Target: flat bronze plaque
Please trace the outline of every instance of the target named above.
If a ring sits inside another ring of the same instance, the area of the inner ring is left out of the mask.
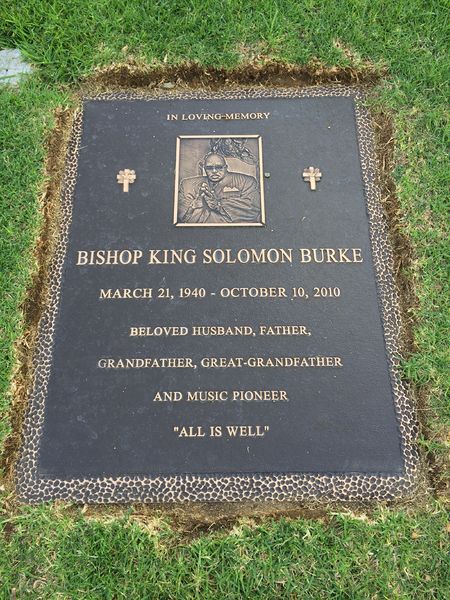
[[[389,245],[377,187],[371,123],[361,92],[347,86],[293,90],[267,90],[146,96],[121,93],[85,98],[74,122],[61,195],[62,219],[59,242],[53,262],[47,307],[41,321],[34,363],[35,371],[17,476],[19,495],[27,503],[60,498],[85,503],[270,500],[345,500],[394,499],[413,492],[417,471],[415,415],[398,371],[400,318]]]

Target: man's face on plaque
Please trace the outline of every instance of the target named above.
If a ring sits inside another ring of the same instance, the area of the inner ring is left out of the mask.
[[[208,180],[212,183],[216,183],[222,180],[225,175],[227,171],[227,166],[224,158],[217,154],[212,154],[207,157],[205,161],[204,167]]]

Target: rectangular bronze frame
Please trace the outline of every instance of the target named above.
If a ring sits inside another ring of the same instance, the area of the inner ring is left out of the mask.
[[[230,134],[226,135],[181,135],[177,137],[176,152],[175,182],[174,195],[174,209],[173,222],[175,226],[180,227],[260,227],[265,225],[264,183],[263,159],[262,150],[262,137],[257,134],[251,134],[247,135],[241,134]],[[180,139],[223,138],[230,138],[228,137],[239,138],[249,138],[258,139],[260,178],[261,210],[261,223],[177,223],[179,180]]]

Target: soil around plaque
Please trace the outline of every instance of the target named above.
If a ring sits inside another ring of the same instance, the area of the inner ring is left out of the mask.
[[[149,64],[130,58],[127,62],[113,64],[99,68],[83,80],[82,87],[85,93],[98,93],[120,89],[147,91],[162,87],[163,90],[176,88],[202,89],[209,90],[232,89],[251,86],[276,87],[299,87],[336,84],[355,85],[374,85],[386,74],[386,70],[369,63],[362,64],[359,68],[349,67],[332,67],[320,64],[296,65],[269,60],[245,62],[237,67],[229,69],[203,66],[194,62],[186,62],[174,65]]]
[[[59,236],[59,225],[61,216],[60,205],[60,195],[68,143],[76,110],[75,105],[72,109],[59,107],[54,112],[54,125],[44,142],[47,152],[45,163],[43,167],[42,185],[39,197],[39,205],[41,213],[41,228],[33,250],[35,267],[25,299],[21,307],[23,326],[23,334],[15,343],[15,364],[12,373],[10,391],[11,403],[8,415],[12,430],[5,440],[0,462],[8,488],[13,488],[13,472],[22,439],[23,422],[28,403],[28,395],[32,380],[33,367],[32,360],[35,351],[39,322],[46,304],[49,271]]]
[[[47,184],[42,199],[43,221],[42,231],[36,246],[37,268],[29,294],[23,308],[25,334],[17,344],[18,366],[15,372],[13,386],[13,401],[11,411],[12,433],[6,441],[2,462],[7,472],[8,487],[12,489],[13,469],[20,446],[22,425],[27,403],[26,397],[32,377],[31,355],[36,339],[37,325],[45,304],[48,267],[54,247],[59,217],[59,195],[67,143],[75,109],[57,112],[56,117],[56,126],[49,136],[47,161],[45,169]],[[416,303],[412,284],[401,271],[410,264],[412,252],[407,240],[399,232],[399,210],[395,195],[395,186],[390,175],[392,166],[394,134],[389,115],[380,112],[372,114],[377,142],[377,155],[380,177],[379,185],[382,192],[383,207],[388,218],[389,234],[394,247],[395,271],[397,285],[400,291],[403,326],[401,341],[404,353],[409,353],[413,348],[412,327],[410,308]],[[110,84],[114,88],[118,85],[135,89],[141,85],[145,86],[143,92],[148,91],[149,81],[156,85],[173,78],[180,68],[159,69],[151,73],[144,73],[134,66],[115,65],[96,74],[86,83],[86,90],[92,91],[93,87],[105,91]],[[264,78],[261,71],[256,75],[254,69],[233,79],[229,72],[224,80],[224,73],[221,69],[215,81],[210,71],[193,67],[189,72],[195,81],[194,88],[204,85],[202,77],[207,77],[212,88],[221,86],[226,79],[234,90],[241,86],[243,81],[257,81],[261,84]],[[282,76],[282,68],[278,65],[273,68],[274,78],[285,82],[288,78],[291,85],[298,87],[299,83],[290,70]],[[302,74],[304,84],[314,81],[312,73]],[[353,77],[360,81],[354,74],[344,72],[344,79]],[[339,80],[337,70],[333,70],[332,81]],[[369,79],[373,82],[380,76],[370,75]],[[272,86],[275,80],[269,77]],[[182,87],[188,83],[183,79]],[[163,87],[163,94],[168,91]],[[294,503],[300,506],[304,503]],[[325,77],[323,73],[318,77]]]

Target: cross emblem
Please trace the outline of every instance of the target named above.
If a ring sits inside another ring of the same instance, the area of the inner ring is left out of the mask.
[[[117,175],[117,181],[119,184],[123,184],[123,192],[128,192],[129,190],[129,183],[133,183],[136,179],[136,175],[134,170],[126,169],[124,169],[119,171]]]
[[[322,175],[319,169],[311,166],[310,167],[304,170],[303,172],[303,176],[304,180],[310,183],[310,189],[312,190],[316,190],[316,181],[318,181],[321,179]]]

